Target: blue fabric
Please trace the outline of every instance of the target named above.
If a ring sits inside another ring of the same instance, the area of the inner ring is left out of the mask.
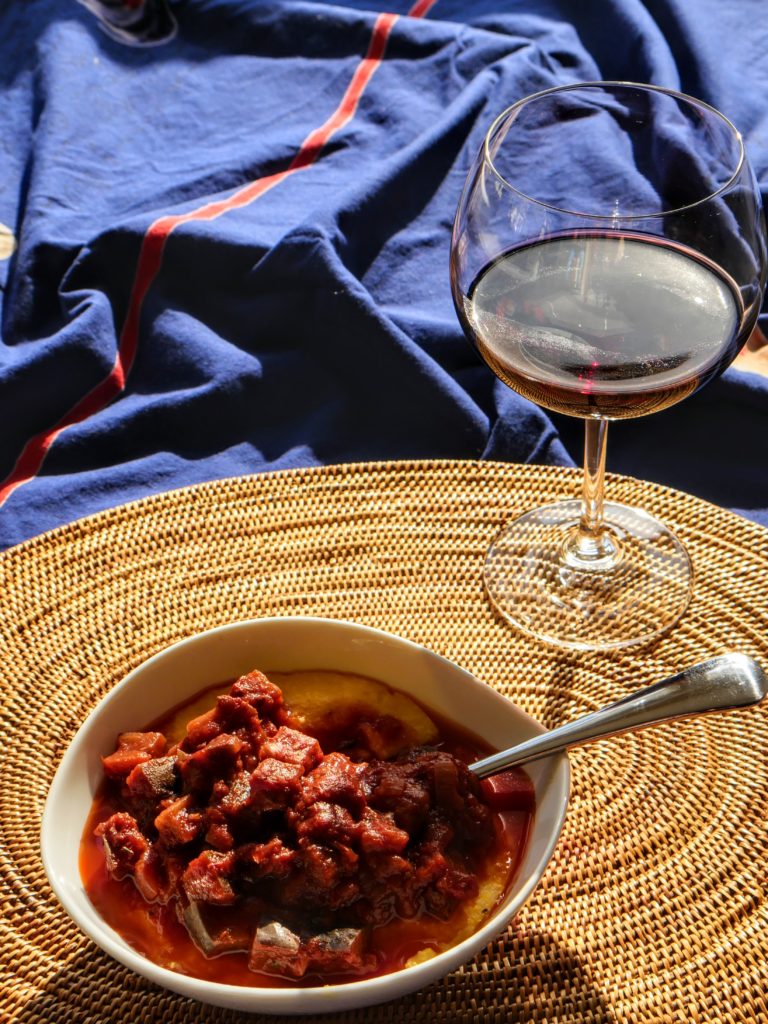
[[[93,12],[71,0],[0,0],[0,222],[16,237],[16,252],[0,261],[0,479],[15,481],[0,507],[0,545],[7,546],[78,517],[159,491],[224,476],[346,461],[430,457],[482,458],[567,464],[580,460],[580,424],[546,414],[496,382],[463,336],[453,309],[447,271],[450,228],[468,166],[492,117],[519,97],[561,82],[605,78],[647,81],[688,91],[720,108],[742,129],[763,192],[768,192],[768,30],[761,0],[697,0],[437,0],[424,17],[406,17],[409,3],[183,0],[171,6],[179,32],[162,46],[130,48],[103,33]],[[768,380],[733,370],[676,408],[611,428],[609,468],[690,491],[768,524]],[[354,114],[312,158],[256,197],[210,219],[191,219],[172,228],[161,251],[141,247],[151,224],[233,197],[250,183],[287,170],[306,137],[333,115],[368,48],[382,10],[396,14],[381,63],[365,86]],[[126,380],[114,375],[116,353],[135,299],[134,279],[138,266],[151,269]],[[48,451],[35,463],[33,438]]]

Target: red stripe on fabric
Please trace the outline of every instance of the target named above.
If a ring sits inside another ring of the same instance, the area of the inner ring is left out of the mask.
[[[98,412],[123,391],[126,377],[134,360],[137,346],[139,312],[144,297],[159,269],[167,235],[153,230],[160,221],[152,225],[143,240],[126,321],[113,368],[107,376],[80,400],[51,428],[36,435],[26,443],[12,470],[0,486],[0,507],[16,488],[34,478],[39,470],[51,446],[62,431]]]
[[[417,18],[424,17],[435,4],[438,0],[417,0],[409,11],[407,16]]]
[[[382,12],[375,21],[366,54],[360,61],[336,110],[321,126],[308,134],[286,170],[255,180],[225,199],[206,204],[184,214],[163,216],[151,224],[143,239],[125,321],[120,337],[114,365],[108,376],[87,394],[51,428],[36,435],[26,443],[12,470],[0,486],[0,507],[16,488],[34,478],[39,471],[50,448],[61,432],[96,413],[123,391],[137,352],[141,314],[145,298],[161,267],[166,241],[176,227],[187,222],[213,219],[229,211],[246,206],[290,175],[313,164],[331,137],[352,119],[367,85],[383,58],[389,36],[399,16]],[[408,15],[414,17],[421,17],[437,0],[418,0]]]
[[[354,115],[360,99],[372,76],[382,60],[389,36],[398,16],[391,14],[380,14],[376,20],[367,53],[357,68],[339,106],[327,121],[319,128],[309,134],[290,166],[289,170],[297,170],[314,162],[332,135],[346,125]]]

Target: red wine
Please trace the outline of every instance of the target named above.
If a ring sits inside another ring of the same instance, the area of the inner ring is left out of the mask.
[[[613,419],[635,417],[660,410],[686,397],[732,361],[748,330],[738,289],[721,269],[686,247],[648,236],[616,233],[582,233],[555,237],[504,253],[481,271],[463,301],[462,320],[486,362],[505,383],[543,407],[572,415]]]

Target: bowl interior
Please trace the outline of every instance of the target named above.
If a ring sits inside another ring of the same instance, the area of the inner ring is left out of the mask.
[[[89,716],[67,750],[54,779],[45,805],[41,837],[43,861],[50,883],[67,912],[92,939],[116,959],[159,984],[205,1002],[244,1010],[278,1013],[314,1013],[347,1009],[391,999],[428,984],[464,963],[500,933],[536,885],[555,846],[565,815],[569,786],[568,761],[563,754],[527,766],[536,789],[537,809],[528,846],[515,882],[498,912],[470,939],[421,964],[382,977],[343,985],[294,990],[212,984],[159,968],[131,948],[102,919],[88,899],[79,877],[78,850],[85,821],[102,773],[100,756],[113,751],[118,732],[141,728],[204,687],[259,667],[264,672],[327,669],[366,675],[408,693],[425,705],[488,741],[493,747],[504,748],[542,731],[541,726],[505,698],[451,662],[422,647],[386,633],[349,623],[299,617],[254,620],[221,627],[180,642],[146,661],[116,686]]]

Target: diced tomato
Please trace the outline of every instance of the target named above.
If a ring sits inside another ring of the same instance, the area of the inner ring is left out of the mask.
[[[522,769],[514,768],[481,780],[481,788],[486,802],[492,810],[501,811],[521,811],[532,812],[535,808],[535,790],[529,777]]]
[[[136,766],[159,756],[164,752],[166,745],[165,737],[160,732],[125,732],[118,735],[118,749],[113,753],[101,759],[107,776],[117,779],[125,779]]]

